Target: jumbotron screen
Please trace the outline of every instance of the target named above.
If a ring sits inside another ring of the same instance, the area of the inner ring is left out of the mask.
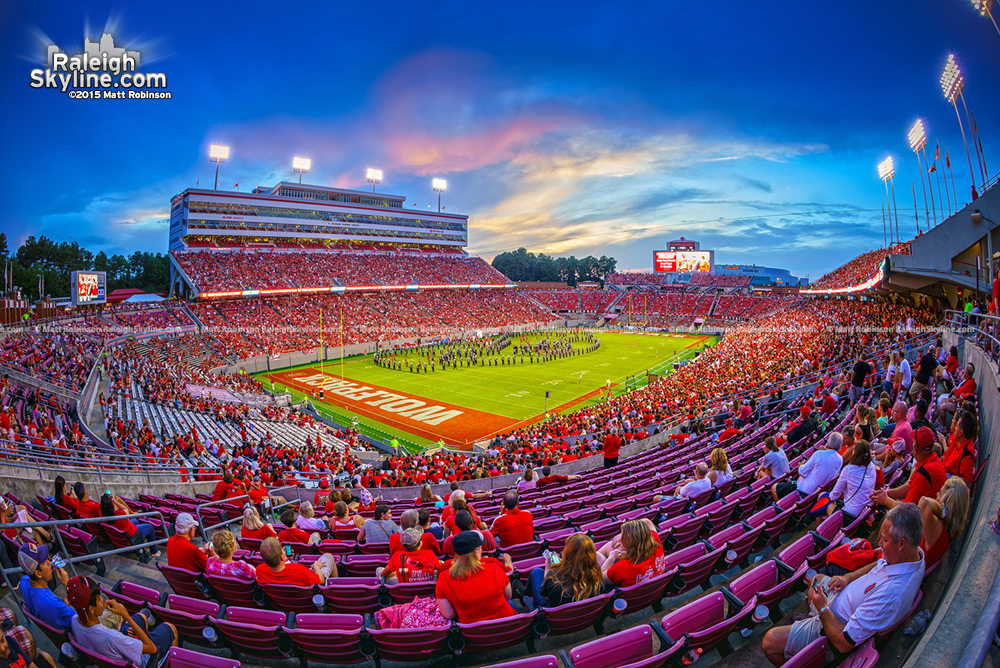
[[[710,273],[712,269],[713,251],[654,251],[654,268],[656,272],[705,273]]]
[[[71,297],[73,306],[102,304],[106,303],[106,272],[74,271],[71,275]]]

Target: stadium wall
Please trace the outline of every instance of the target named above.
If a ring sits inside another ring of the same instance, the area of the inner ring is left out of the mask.
[[[53,470],[49,465],[42,465],[37,468],[25,461],[25,468],[0,463],[0,485],[5,490],[12,493],[25,500],[34,499],[34,495],[44,496],[51,495],[54,489],[54,477],[61,472],[70,482],[82,481],[93,499],[98,499],[105,489],[111,489],[116,495],[136,499],[141,494],[148,494],[162,497],[165,493],[178,493],[182,487],[185,494],[212,493],[217,481],[180,483],[177,475],[166,475],[154,477],[139,473],[110,475],[106,473],[99,474],[95,469],[78,468]]]
[[[1000,382],[996,367],[982,350],[971,342],[966,340],[963,350],[964,360],[975,364],[981,416],[978,459],[980,463],[989,456],[989,464],[978,484],[963,546],[960,553],[952,560],[950,581],[944,590],[937,609],[927,629],[905,663],[903,668],[946,668],[965,665],[959,661],[965,651],[978,654],[987,650],[997,626],[993,620],[985,636],[977,624],[981,616],[996,615],[1000,608],[1000,590],[994,580],[1000,577],[1000,538],[992,527],[1000,501],[1000,487],[996,484],[1000,470]],[[968,665],[980,665],[981,660]]]

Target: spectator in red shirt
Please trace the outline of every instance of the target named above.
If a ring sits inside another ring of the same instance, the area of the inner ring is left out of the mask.
[[[605,438],[603,446],[604,452],[603,467],[606,469],[614,467],[618,464],[619,454],[622,443],[618,430],[612,429]]]
[[[207,561],[207,555],[214,553],[209,543],[203,548],[198,548],[191,543],[198,525],[194,518],[188,513],[179,513],[175,521],[175,534],[168,539],[167,546],[168,565],[203,574]]]
[[[974,364],[970,363],[965,366],[963,382],[952,390],[950,394],[940,396],[938,400],[939,409],[936,422],[939,429],[944,430],[949,414],[956,413],[963,402],[976,393],[977,387],[974,377],[975,369]]]
[[[290,584],[303,586],[324,585],[328,577],[338,578],[338,570],[331,554],[323,554],[313,563],[311,568],[296,562],[290,562],[287,553],[277,538],[268,538],[262,543],[260,551],[263,562],[257,566],[256,571],[257,582],[261,584]]]
[[[77,513],[83,518],[92,518],[101,516],[100,503],[91,500],[87,492],[85,486],[82,482],[76,482],[73,487],[75,496],[77,500]]]
[[[946,472],[949,476],[959,476],[964,479],[967,485],[971,486],[975,475],[976,461],[975,441],[978,429],[977,418],[970,412],[964,411],[957,414],[943,459]]]
[[[72,485],[66,494],[66,481],[63,476],[57,475],[54,482],[55,489],[54,494],[54,500],[56,504],[64,507],[79,515],[79,511],[78,502],[74,495]]]
[[[419,522],[420,517],[420,513],[418,509],[408,509],[401,515],[399,524],[401,533],[392,533],[389,538],[390,554],[404,550],[404,546],[402,542],[402,535],[409,529],[415,529],[419,530],[421,534],[420,543],[420,549],[429,551],[436,555],[440,555],[440,547],[437,538],[433,535],[424,531]]]
[[[452,520],[458,531],[454,534],[445,539],[441,549],[444,555],[454,555],[455,553],[452,546],[453,538],[462,533],[474,531],[479,534],[485,550],[489,552],[492,552],[498,549],[495,539],[490,531],[477,530],[472,515],[468,511],[462,510],[455,514]]]
[[[456,558],[450,562],[448,569],[442,571],[437,581],[436,594],[439,610],[445,619],[456,619],[460,623],[470,623],[512,616],[519,613],[510,602],[512,591],[508,575],[496,560],[485,561],[482,557],[483,547],[482,537],[475,531],[466,531],[452,537]]]
[[[297,512],[291,509],[286,509],[280,516],[281,523],[287,527],[278,533],[277,537],[280,542],[285,543],[302,543],[311,545],[320,543],[321,535],[317,532],[309,533],[295,526],[297,518]]]
[[[605,583],[620,587],[626,587],[652,578],[667,572],[663,558],[663,547],[658,536],[651,528],[651,522],[640,520],[632,520],[623,524],[620,535],[613,540],[598,553],[605,579]]]
[[[320,482],[318,490],[314,493],[313,506],[318,507],[323,507],[329,496],[329,482],[327,478],[323,478]]]
[[[947,477],[943,463],[933,448],[935,443],[934,432],[928,427],[922,427],[916,432],[913,455],[916,466],[908,482],[887,491],[884,489],[873,493],[873,501],[890,509],[902,503],[918,503],[921,497],[934,497],[942,487]]]
[[[495,519],[491,528],[499,546],[503,548],[532,541],[534,537],[533,518],[530,513],[519,509],[519,493],[514,490],[508,490],[503,497],[504,513]]]
[[[241,538],[248,538],[262,540],[271,537],[277,537],[276,533],[270,524],[265,524],[262,520],[256,508],[246,508],[243,514],[243,518],[241,534]]]
[[[227,498],[230,491],[233,486],[234,480],[233,474],[229,471],[225,471],[221,480],[217,484],[214,490],[212,500],[215,501],[219,501]]]
[[[387,584],[414,582],[431,582],[437,580],[441,561],[433,551],[421,547],[425,535],[420,528],[407,528],[400,535],[401,549],[391,554],[386,567],[379,572]]]
[[[537,488],[542,488],[557,484],[561,484],[571,480],[576,480],[581,479],[581,475],[552,475],[549,465],[542,468],[542,476],[535,484]]]
[[[112,521],[112,526],[131,537],[140,532],[143,543],[155,540],[155,531],[153,526],[146,523],[137,523],[133,520],[126,519]],[[119,497],[106,493],[101,498],[101,516],[105,517],[130,515],[136,513]],[[150,556],[155,557],[161,556],[159,550],[155,547],[150,547]]]

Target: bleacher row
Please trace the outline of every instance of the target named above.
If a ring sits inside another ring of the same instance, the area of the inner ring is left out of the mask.
[[[210,439],[222,446],[226,452],[231,452],[243,443],[241,427],[233,422],[221,421],[206,413],[169,407],[164,405],[118,395],[116,404],[120,416],[141,425],[148,423],[156,434],[166,434],[168,438],[187,435],[195,428],[202,441]],[[270,420],[257,416],[244,422],[243,428],[252,442],[260,441],[266,434],[271,434],[271,440],[277,447],[299,448],[308,440],[315,442],[317,435],[321,436],[324,444],[343,450],[348,446],[344,441],[329,435],[320,423],[305,427],[287,420]],[[206,453],[205,457],[211,465],[217,465],[219,459]]]
[[[781,415],[763,419],[764,425],[725,444],[735,476],[729,483],[690,499],[669,499],[652,506],[653,495],[667,493],[717,446],[706,433],[674,449],[652,448],[609,470],[555,489],[525,491],[519,506],[535,515],[535,541],[505,549],[515,562],[512,577],[524,580],[531,569],[543,564],[543,549],[561,550],[567,537],[580,530],[591,535],[598,546],[616,536],[624,520],[647,518],[656,523],[666,552],[666,574],[587,600],[550,609],[532,610],[501,620],[415,630],[379,629],[372,615],[385,606],[433,594],[433,583],[384,585],[373,574],[388,558],[388,545],[358,545],[354,529],[328,532],[339,543],[291,544],[297,560],[308,564],[324,552],[336,555],[341,576],[318,587],[264,584],[198,574],[162,565],[158,566],[175,593],[168,595],[130,582],[119,582],[110,593],[133,613],[146,607],[160,620],[176,624],[182,641],[211,652],[227,648],[235,660],[245,655],[273,661],[291,657],[326,664],[360,663],[369,659],[409,662],[462,653],[501,652],[524,642],[533,654],[538,642],[594,627],[600,633],[606,620],[620,627],[619,615],[642,612],[651,607],[659,614],[665,600],[683,604],[658,620],[626,629],[559,653],[565,666],[661,666],[687,652],[706,653],[718,646],[723,654],[729,653],[731,635],[761,622],[759,606],[773,622],[783,615],[779,606],[803,588],[805,571],[823,564],[827,551],[870,526],[871,509],[845,527],[839,510],[810,531],[802,532],[821,488],[804,499],[793,493],[772,504],[768,488],[778,480],[754,480],[761,440],[776,433],[783,422]],[[202,500],[168,495],[173,498],[141,497],[129,505],[162,511],[167,518],[192,509]],[[793,470],[826,439],[816,433],[788,449]],[[856,651],[850,666],[871,665],[889,630]],[[470,503],[488,525],[498,513],[500,489],[490,498]],[[237,557],[257,565],[259,543],[245,538]],[[408,499],[390,503],[394,517],[415,504]],[[230,519],[239,518],[242,509],[235,505],[223,510]],[[544,655],[532,659],[556,666],[554,657]],[[56,630],[43,628],[56,641],[66,641]],[[852,424],[852,410],[835,429]]]

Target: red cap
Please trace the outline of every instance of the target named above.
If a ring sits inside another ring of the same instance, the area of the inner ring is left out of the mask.
[[[925,426],[917,430],[915,434],[915,445],[922,450],[927,451],[932,450],[935,442],[935,434],[929,427]]]

